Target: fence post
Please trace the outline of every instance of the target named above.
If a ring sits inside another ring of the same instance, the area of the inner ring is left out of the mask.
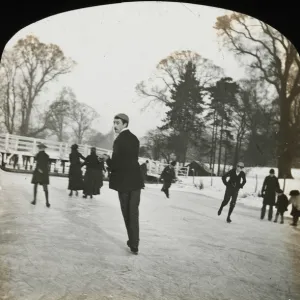
[[[258,177],[256,173],[256,179],[255,190],[255,194],[257,191],[258,181]]]
[[[213,184],[213,168],[211,168],[211,187]]]

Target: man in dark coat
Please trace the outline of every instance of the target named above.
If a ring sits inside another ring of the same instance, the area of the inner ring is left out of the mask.
[[[141,190],[144,186],[143,180],[138,160],[140,143],[137,137],[128,130],[129,119],[127,115],[123,114],[117,114],[114,119],[114,126],[115,132],[119,134],[115,140],[113,146],[113,151],[112,158],[105,157],[107,165],[110,169],[109,188],[117,191],[119,196],[120,204],[129,240],[126,242],[132,253],[138,254],[139,238],[139,207]]]
[[[34,205],[36,204],[37,188],[38,184],[42,185],[43,187],[46,199],[46,205],[49,209],[50,206],[49,199],[48,184],[49,186],[49,157],[47,153],[45,153],[45,149],[47,148],[44,144],[40,144],[39,146],[38,144],[39,152],[35,157],[36,163],[36,167],[33,173],[33,175],[31,183],[34,184],[34,200],[30,203]]]
[[[239,190],[245,186],[246,182],[246,177],[244,172],[242,171],[245,165],[241,162],[239,162],[236,168],[231,169],[230,171],[226,173],[222,176],[222,180],[226,188],[224,199],[219,209],[218,214],[219,215],[221,215],[222,211],[222,210],[229,202],[230,200],[230,206],[227,218],[227,222],[230,223],[232,222],[230,218],[236,204],[237,199]],[[226,180],[229,176],[229,180],[227,182]]]
[[[263,205],[261,211],[261,219],[265,219],[264,218],[266,211],[266,206],[269,205],[268,220],[271,221],[273,216],[273,208],[275,204],[276,196],[276,191],[280,189],[280,187],[278,179],[275,175],[275,173],[274,169],[270,169],[269,176],[266,177],[263,183],[261,194],[263,197]]]
[[[166,197],[169,198],[169,189],[171,186],[173,180],[177,178],[176,177],[175,170],[174,169],[176,165],[176,161],[172,161],[169,165],[166,166],[161,174],[159,180],[163,179],[163,186],[161,190],[161,191],[165,193]]]

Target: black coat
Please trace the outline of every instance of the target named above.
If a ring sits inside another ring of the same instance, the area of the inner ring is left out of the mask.
[[[100,193],[100,189],[103,185],[103,171],[105,171],[104,162],[103,160],[99,159],[99,158],[96,154],[92,154],[88,156],[87,156],[85,161],[82,165],[82,166],[86,165],[86,171],[84,177],[84,187],[83,191],[85,195],[99,195]]]
[[[246,177],[244,172],[242,171],[241,170],[239,174],[236,173],[236,170],[237,169],[233,168],[222,176],[222,180],[224,184],[228,188],[238,190],[241,188],[243,188],[246,183]],[[229,176],[229,180],[228,181],[226,180]],[[241,181],[242,179],[242,183]]]
[[[277,209],[280,213],[283,213],[288,210],[289,201],[286,195],[284,194],[277,196],[277,201],[275,205]]]
[[[263,200],[263,204],[268,205],[275,205],[276,196],[276,192],[280,187],[278,179],[276,176],[267,176],[263,182],[262,193],[264,199]]]
[[[128,130],[123,130],[115,140],[113,146],[113,151],[112,158],[107,160],[107,164],[110,169],[109,188],[121,192],[127,192],[132,191],[139,190],[144,187],[143,179],[138,160],[139,154],[139,148],[140,144],[138,138]]]
[[[160,176],[160,178],[164,180],[164,182],[171,183],[172,183],[172,182],[176,177],[175,170],[170,167],[171,166],[166,166]]]
[[[32,179],[31,183],[34,184],[48,185],[49,183],[49,164],[50,160],[49,159],[49,155],[43,151],[40,151],[35,157],[36,163],[36,167],[33,173]],[[38,171],[40,170],[43,172],[42,173]]]
[[[68,189],[71,190],[83,190],[83,177],[81,167],[81,163],[80,158],[85,161],[85,157],[82,154],[77,151],[72,151],[69,156],[70,165],[69,172],[69,182]]]

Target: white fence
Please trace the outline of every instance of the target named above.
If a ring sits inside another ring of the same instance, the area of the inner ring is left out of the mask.
[[[53,141],[8,134],[0,134],[0,152],[4,153],[4,160],[8,168],[12,168],[28,170],[34,169],[34,157],[38,151],[38,144],[43,142],[47,147],[47,153],[53,161],[50,168],[50,172],[63,173],[67,174],[69,170],[69,154],[71,145],[67,143]],[[147,160],[149,161],[148,172],[148,176],[158,177],[166,165],[167,164],[161,162],[152,160],[148,158],[139,157],[139,163],[142,164]],[[188,176],[189,168],[185,167],[181,164],[177,164],[176,169],[176,176]],[[90,152],[92,146],[79,144],[79,152],[86,157]],[[96,147],[97,155],[106,154],[111,155],[113,151]],[[18,157],[17,164],[13,159],[17,155]]]

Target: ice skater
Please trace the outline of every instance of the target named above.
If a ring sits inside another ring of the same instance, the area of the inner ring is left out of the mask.
[[[86,171],[84,177],[84,181],[83,198],[87,198],[87,196],[90,196],[90,198],[93,198],[93,195],[100,195],[100,191],[102,186],[103,186],[103,171],[105,171],[104,162],[104,160],[99,157],[96,152],[96,148],[92,146],[91,150],[90,155],[87,156],[84,163],[83,162],[82,166],[86,165]]]
[[[37,191],[38,185],[42,185],[44,190],[46,201],[46,205],[49,209],[50,205],[49,200],[49,193],[48,189],[49,181],[49,155],[44,150],[48,147],[42,143],[38,145],[39,151],[37,155],[35,157],[36,163],[36,167],[33,173],[32,179],[31,183],[34,184],[34,198],[31,204],[34,205],[36,204]]]
[[[289,195],[290,195],[289,204],[292,204],[292,208],[291,215],[293,218],[293,222],[289,225],[293,226],[297,226],[298,225],[298,221],[300,216],[300,194],[299,190],[292,190]]]
[[[168,165],[166,166],[160,176],[159,180],[163,179],[163,185],[161,191],[165,193],[166,197],[169,198],[169,190],[172,184],[173,180],[177,179],[176,178],[175,170],[176,162],[177,161],[173,161]]]
[[[280,214],[281,220],[280,224],[284,224],[284,214],[288,209],[287,210],[289,203],[287,196],[283,193],[283,191],[279,189],[280,190],[277,190],[278,195],[277,197],[277,201],[275,205],[275,206],[277,209],[277,211],[275,217],[274,223],[277,223],[277,221]]]
[[[146,182],[148,169],[149,161],[150,160],[146,160],[140,167],[143,179],[144,185]]]
[[[106,156],[104,157],[108,166],[110,169],[109,188],[117,191],[119,198],[122,213],[127,231],[128,237],[127,245],[133,254],[138,254],[139,240],[139,209],[141,190],[144,186],[144,184],[138,160],[140,143],[137,137],[128,130],[129,119],[126,114],[121,113],[114,117],[114,130],[118,135],[114,142],[112,157]]]
[[[269,206],[268,219],[270,221],[272,220],[273,214],[273,208],[275,204],[276,198],[276,190],[280,189],[280,187],[278,179],[275,175],[275,173],[274,169],[270,169],[269,174],[264,180],[262,188],[261,194],[263,197],[263,205],[261,211],[261,220],[263,220],[266,212],[266,207]]]
[[[218,211],[218,215],[221,215],[223,209],[229,202],[230,200],[230,205],[228,214],[227,218],[227,222],[230,223],[232,222],[230,218],[236,204],[237,199],[238,195],[240,189],[243,188],[246,183],[246,178],[245,174],[242,170],[244,169],[244,164],[241,162],[239,162],[236,168],[231,169],[230,171],[226,173],[222,176],[222,180],[226,188],[224,199]],[[229,176],[229,180],[227,182],[226,180]]]
[[[83,190],[84,186],[83,177],[81,168],[82,164],[80,160],[81,158],[84,162],[85,161],[85,157],[78,151],[78,146],[79,145],[75,144],[71,146],[71,152],[69,156],[70,165],[69,172],[69,183],[68,188],[70,191],[69,197],[70,195],[70,198],[73,194],[73,190],[74,191],[76,192],[76,196],[78,196],[78,191]]]

